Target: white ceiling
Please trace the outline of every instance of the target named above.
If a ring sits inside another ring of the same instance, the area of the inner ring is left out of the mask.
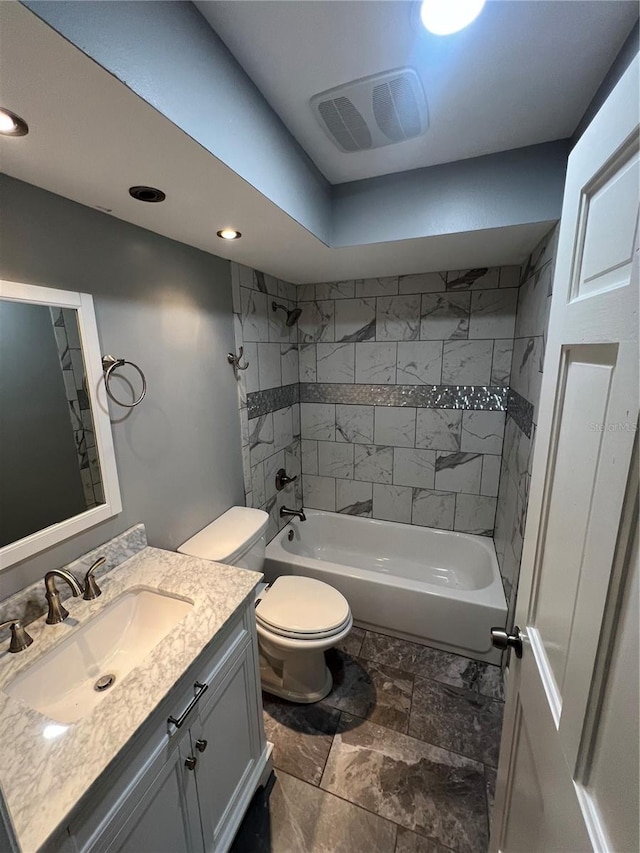
[[[290,0],[203,0],[195,3],[305,151],[333,184],[464,159],[571,136],[574,130],[638,16],[637,2],[562,0],[490,0],[475,24],[459,33],[445,38],[430,35],[417,23],[417,3],[406,0],[307,0],[301,3]],[[343,153],[327,138],[309,107],[310,96],[353,79],[402,66],[412,66],[420,76],[429,106],[430,128],[424,136],[372,151]]]
[[[0,137],[0,164],[3,172],[92,208],[107,208],[113,216],[219,256],[235,260],[294,283],[327,281],[513,263],[518,265],[553,223],[545,222],[459,234],[332,249],[328,247],[142,99],[19,3],[0,2],[2,45],[0,56],[0,102],[28,119],[30,134],[20,138]],[[168,199],[161,205],[139,203],[129,197],[128,187],[139,184],[161,186]],[[243,239],[232,244],[216,238],[215,231],[227,223],[242,223]]]

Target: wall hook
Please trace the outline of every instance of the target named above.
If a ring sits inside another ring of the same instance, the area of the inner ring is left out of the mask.
[[[246,370],[249,366],[249,362],[245,360],[245,364],[241,366],[240,362],[243,357],[243,345],[239,349],[238,355],[234,355],[234,352],[229,352],[227,356],[228,362],[237,370]]]

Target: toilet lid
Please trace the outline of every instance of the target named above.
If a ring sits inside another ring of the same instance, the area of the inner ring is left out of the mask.
[[[278,633],[292,634],[306,636],[326,635],[339,629],[348,621],[350,614],[349,604],[342,594],[327,584],[313,579],[299,576],[281,576],[273,583],[256,608],[256,617],[262,624]]]

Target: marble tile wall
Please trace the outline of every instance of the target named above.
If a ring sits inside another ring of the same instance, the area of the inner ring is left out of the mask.
[[[83,491],[87,509],[90,509],[104,502],[104,495],[89,398],[85,389],[85,373],[76,310],[69,308],[50,307],[50,313],[63,376],[71,424],[73,431]]]
[[[523,268],[503,267],[294,286],[240,265],[232,264],[237,347],[242,346],[250,367],[238,375],[246,502],[270,512],[270,537],[283,527],[278,515],[281,504],[303,503],[309,507],[494,536],[507,598],[512,606],[519,569],[557,235],[557,227],[540,243]],[[281,493],[275,492],[275,472],[281,467],[300,478]],[[297,324],[287,328],[285,312],[272,310],[272,302],[303,309]]]
[[[246,505],[265,510],[270,517],[266,538],[271,539],[287,522],[279,516],[280,506],[298,507],[302,505],[300,425],[297,326],[286,326],[287,313],[281,309],[273,310],[274,301],[290,310],[296,306],[296,289],[294,285],[238,264],[232,263],[233,306],[236,352],[243,346],[242,364],[248,363],[248,369],[235,372],[238,390],[245,498]],[[288,475],[297,479],[278,493],[275,487],[275,475],[279,468],[285,468]]]
[[[507,416],[504,438],[494,540],[509,609],[508,625],[512,625],[519,574],[527,509],[532,460],[538,414],[544,355],[550,308],[553,276],[559,226],[556,226],[541,242],[528,259],[522,270],[517,306]]]
[[[299,364],[303,487],[305,506],[486,535],[493,535],[497,500],[508,384],[510,377],[520,270],[516,266],[304,285],[298,288]]]

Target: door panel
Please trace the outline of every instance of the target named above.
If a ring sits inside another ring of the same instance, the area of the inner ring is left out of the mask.
[[[189,738],[184,736],[179,747],[174,750],[170,759],[156,778],[105,853],[204,853],[199,816],[194,772],[187,769],[185,765],[189,747]]]
[[[228,817],[233,811],[244,788],[244,783],[260,755],[260,744],[255,717],[255,675],[251,646],[247,646],[241,656],[233,663],[218,690],[200,710],[197,718],[191,728],[194,751],[198,740],[208,742],[203,753],[194,752],[199,758],[196,774],[205,847],[208,852],[216,849],[217,842],[224,830]]]
[[[557,403],[562,418],[558,428],[556,446],[551,451],[554,461],[545,540],[540,556],[537,599],[530,623],[538,628],[560,697],[563,690],[572,623],[567,617],[567,603],[575,600],[582,570],[591,505],[603,434],[598,427],[606,420],[607,402],[615,359],[615,348],[602,345],[594,347],[575,347],[565,352],[565,368],[561,383],[563,387]]]
[[[603,706],[598,714],[601,724],[597,727],[587,787],[604,824],[608,829],[612,849],[619,853],[636,853],[640,848],[640,824],[637,819],[630,827],[632,834],[627,834],[629,815],[638,815],[638,805],[640,801],[640,786],[637,778],[627,768],[638,765],[639,756],[638,741],[625,735],[640,719],[640,658],[639,649],[640,625],[638,604],[639,596],[639,574],[638,533],[637,526],[630,555],[627,582],[628,586],[621,611],[616,620],[616,630],[614,646],[608,666],[608,683],[603,691]]]
[[[541,756],[541,745],[553,742],[557,732],[552,714],[540,714],[539,709],[545,705],[547,698],[543,680],[538,677],[539,664],[535,654],[529,654],[522,664],[521,690],[516,700],[516,717],[511,747],[516,759],[511,767],[509,790],[510,805],[505,811],[508,816],[501,851],[517,853],[585,853],[591,849],[588,832],[583,820],[574,784],[567,784],[568,769],[564,755],[560,750],[545,750]],[[537,846],[532,845],[535,837]]]
[[[638,484],[632,459],[638,420],[638,314],[640,297],[638,283],[639,160],[638,153],[640,60],[636,58],[570,155],[564,197],[515,621],[523,630],[523,659],[511,658],[491,844],[491,853],[623,851],[638,849],[638,701],[630,709],[629,670],[635,661],[637,686],[637,611],[634,631],[618,618],[630,607],[633,587],[621,581],[627,568],[620,556],[628,553],[634,529],[629,520],[637,511]],[[613,666],[615,654],[626,678]]]
[[[573,287],[573,299],[596,294],[613,288],[627,285],[629,281],[638,225],[637,202],[638,187],[640,183],[640,162],[637,139],[633,137],[622,151],[605,164],[596,179],[584,190],[578,237],[576,245],[583,248],[578,278]]]

